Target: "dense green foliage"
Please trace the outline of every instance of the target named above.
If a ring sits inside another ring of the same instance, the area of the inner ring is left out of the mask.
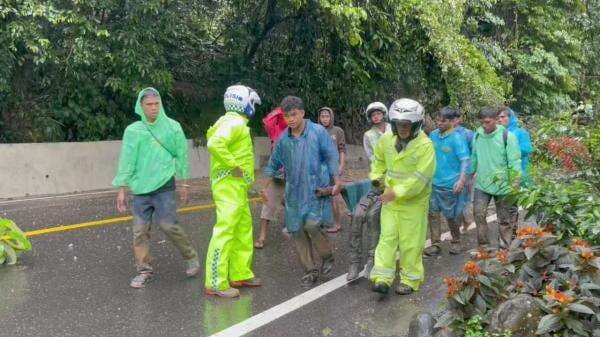
[[[401,96],[413,97],[423,102],[430,112],[446,104],[460,105],[465,111],[472,113],[484,105],[498,105],[508,100],[525,114],[554,114],[582,100],[598,107],[599,74],[598,41],[600,9],[597,2],[580,0],[547,1],[471,0],[437,1],[395,0],[354,1],[346,0],[233,0],[211,1],[155,0],[0,0],[0,142],[118,139],[125,125],[134,119],[133,102],[138,89],[151,85],[162,90],[168,112],[183,123],[189,137],[197,136],[219,115],[222,92],[229,85],[240,81],[256,88],[266,103],[258,110],[264,114],[286,94],[295,94],[305,98],[309,112],[324,104],[333,107],[351,138],[356,138],[365,126],[359,112],[372,100],[390,101]],[[258,119],[252,125],[258,129]]]
[[[581,237],[596,245],[600,245],[600,153],[598,149],[598,140],[600,136],[600,121],[589,119],[589,107],[582,106],[575,110],[576,115],[564,114],[550,120],[540,118],[532,124],[534,130],[533,141],[537,149],[533,158],[533,168],[535,183],[519,193],[519,203],[527,212],[529,216],[535,215],[543,225],[551,224],[560,238]]]
[[[472,253],[472,260],[465,264],[462,276],[446,278],[448,309],[437,324],[441,327],[446,325],[467,336],[488,336],[493,314],[500,304],[520,294],[526,294],[533,298],[541,315],[538,319],[536,335],[545,336],[591,336],[600,322],[600,256],[600,161],[598,147],[600,128],[600,122],[591,118],[591,106],[581,105],[570,111],[550,119],[543,117],[530,119],[530,125],[536,150],[532,159],[534,183],[526,188],[516,187],[512,193],[526,213],[525,218],[537,220],[539,227],[520,226],[508,250],[480,249]]]

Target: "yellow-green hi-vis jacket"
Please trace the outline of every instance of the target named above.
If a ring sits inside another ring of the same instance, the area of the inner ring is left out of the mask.
[[[396,210],[406,209],[407,203],[413,203],[422,202],[428,204],[431,191],[431,183],[433,175],[435,171],[435,154],[433,144],[423,131],[414,139],[408,143],[407,147],[402,152],[398,153],[395,147],[397,137],[391,132],[386,132],[376,144],[374,159],[371,166],[370,179],[375,180],[385,177],[385,186],[390,187],[394,190],[396,197],[394,201],[389,203],[390,208]]]
[[[252,141],[247,123],[247,118],[236,112],[226,112],[207,132],[207,147],[210,154],[210,175],[213,198],[216,206],[216,221],[212,234],[207,253],[205,286],[210,289],[221,291],[229,288],[229,282],[252,279],[254,275],[251,269],[253,254],[252,219],[247,195],[248,189],[254,180],[254,155]],[[231,174],[232,170],[239,166],[243,172],[243,178],[236,177]]]
[[[424,270],[422,262],[422,255],[426,237],[427,227],[427,216],[431,191],[431,181],[435,171],[435,154],[433,145],[424,132],[420,132],[417,137],[409,142],[401,152],[397,151],[395,145],[397,137],[392,132],[386,132],[377,142],[371,167],[370,178],[374,180],[384,179],[385,187],[393,189],[396,199],[383,205],[381,219],[381,235],[375,254],[375,265],[370,275],[370,279],[375,282],[381,282],[391,285],[396,273],[396,251],[400,250],[400,281],[417,291],[424,280]]]
[[[210,165],[210,172],[211,184],[215,184],[224,178],[230,175],[231,171],[236,167],[240,167],[244,173],[244,180],[250,185],[254,180],[254,154],[252,141],[249,128],[247,125],[248,119],[240,114],[235,112],[228,112],[219,118],[215,124],[208,129],[207,134],[207,147],[211,156]]]

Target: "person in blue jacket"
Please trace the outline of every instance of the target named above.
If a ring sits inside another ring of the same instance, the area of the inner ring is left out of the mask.
[[[301,280],[303,286],[310,287],[314,285],[319,275],[328,275],[332,270],[334,258],[332,248],[324,229],[325,224],[332,223],[333,215],[331,204],[331,197],[336,195],[340,192],[341,184],[338,152],[333,141],[324,127],[305,118],[304,102],[298,97],[288,96],[282,100],[281,104],[288,127],[277,141],[264,172],[267,177],[275,177],[283,167],[285,174],[285,228],[284,233],[288,233],[292,238],[304,269],[305,273]],[[314,249],[321,261],[318,264],[313,254]],[[334,187],[327,193],[323,194],[330,186],[332,182]]]
[[[465,231],[469,229],[468,228],[474,220],[473,215],[473,205],[472,200],[474,184],[474,180],[472,176],[468,176],[464,188],[465,192],[466,193],[462,195],[466,198],[467,203],[464,208],[462,213],[459,217],[458,221],[463,227]],[[454,126],[455,132],[462,135],[465,139],[467,143],[469,152],[471,155],[472,151],[472,146],[474,134],[472,130],[467,128],[463,126],[461,112],[457,107],[455,110],[456,113],[454,121]]]
[[[529,174],[529,158],[533,150],[531,139],[529,133],[524,129],[520,127],[516,112],[509,107],[502,107],[499,113],[498,121],[512,133],[516,136],[521,153],[521,163],[522,169],[521,186],[528,186],[531,182]]]

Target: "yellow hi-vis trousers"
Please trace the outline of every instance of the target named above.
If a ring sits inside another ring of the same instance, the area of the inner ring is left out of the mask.
[[[248,184],[241,178],[228,176],[213,184],[212,188],[214,201],[216,206],[216,223],[213,229],[213,233],[209,244],[206,261],[206,273],[205,284],[206,288],[220,291],[230,288],[229,282],[245,280],[255,278],[251,268],[253,256],[253,239],[252,218],[247,194]]]
[[[382,282],[391,287],[396,273],[396,250],[400,251],[400,281],[417,291],[424,281],[423,252],[426,238],[427,226],[428,203],[425,204],[407,205],[400,210],[391,208],[387,205],[383,205],[381,213],[381,235],[375,253],[375,264],[369,278],[374,282]]]

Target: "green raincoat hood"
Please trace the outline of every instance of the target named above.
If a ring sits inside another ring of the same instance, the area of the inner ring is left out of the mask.
[[[159,92],[154,88],[148,87],[143,89],[139,92],[135,107],[135,113],[140,116],[143,122],[148,125],[154,125],[159,124],[162,119],[163,121],[166,116],[166,114],[162,103],[162,99]],[[159,98],[160,102],[159,113],[156,119],[153,123],[148,122],[148,120],[143,110],[142,104],[142,100],[144,93],[149,91],[154,93]]]
[[[189,166],[187,148],[187,141],[184,133],[179,123],[167,116],[161,102],[156,120],[152,124],[147,120],[142,107],[142,98],[147,91],[151,91],[160,98],[159,92],[153,88],[145,88],[139,92],[135,107],[135,112],[142,119],[133,123],[127,127],[124,134],[116,177],[113,181],[113,185],[118,187],[129,186],[134,194],[139,195],[149,193],[158,189],[176,175],[181,179],[189,179]]]
[[[172,154],[176,152],[176,145],[172,136],[175,131],[175,127],[180,125],[166,115],[160,93],[155,88],[149,87],[143,89],[139,92],[135,107],[135,113],[141,117],[141,121],[156,140]],[[149,122],[143,110],[142,103],[142,99],[146,91],[152,91],[157,95],[160,101],[159,112],[154,122]]]

